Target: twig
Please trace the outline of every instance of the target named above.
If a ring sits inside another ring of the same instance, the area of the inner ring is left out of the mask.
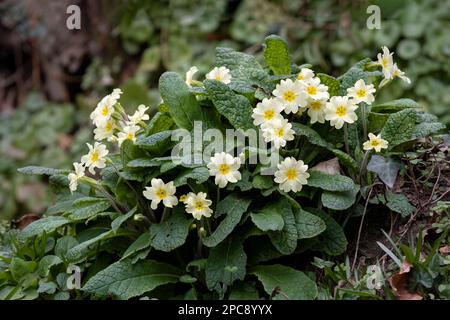
[[[356,247],[355,252],[354,260],[352,264],[351,271],[353,271],[356,264],[358,252],[359,250],[360,239],[362,231],[364,220],[367,210],[367,209],[370,199],[373,189],[373,187],[372,187],[369,192],[365,205],[363,214],[361,220],[358,232]]]
[[[432,204],[433,204],[439,201],[443,198],[448,194],[450,193],[450,188],[448,188],[441,196],[432,202]]]
[[[439,165],[437,165],[438,170],[438,174],[437,179],[434,185],[430,196],[425,206],[433,201],[432,200],[432,199],[437,187],[438,187],[440,180],[441,174],[441,170]],[[434,167],[433,170],[434,172]]]

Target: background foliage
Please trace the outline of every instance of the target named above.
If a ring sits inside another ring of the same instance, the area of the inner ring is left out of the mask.
[[[260,51],[259,45],[267,34],[276,33],[287,39],[293,59],[297,63],[309,62],[318,69],[333,75],[340,74],[356,61],[377,51],[381,45],[386,45],[396,52],[400,67],[411,77],[414,85],[409,87],[398,81],[383,92],[382,101],[404,96],[413,97],[446,124],[450,123],[449,113],[450,103],[450,38],[446,35],[450,22],[450,1],[427,1],[371,1],[381,7],[382,30],[370,30],[365,27],[368,1],[347,2],[332,0],[321,1],[217,0],[189,1],[185,0],[155,1],[132,0],[128,1],[99,2],[95,5],[86,1],[78,1],[83,13],[82,30],[64,35],[67,31],[59,26],[65,22],[65,1],[56,4],[45,0],[38,6],[28,1],[5,1],[1,6],[1,34],[11,34],[1,42],[3,47],[1,72],[8,83],[2,83],[1,149],[0,184],[0,218],[8,219],[18,214],[41,213],[47,205],[49,198],[44,182],[17,175],[15,169],[27,164],[46,164],[56,167],[68,167],[77,152],[71,145],[86,139],[85,128],[88,124],[80,111],[92,109],[98,97],[102,95],[112,86],[121,83],[125,93],[123,98],[125,107],[134,108],[140,101],[154,106],[160,99],[155,89],[160,73],[168,69],[183,73],[194,64],[205,74],[213,63],[215,46],[226,46],[252,53]],[[20,81],[12,77],[19,72],[31,74],[31,79]],[[44,14],[48,9],[61,13],[50,16]],[[44,130],[44,141],[35,141]],[[36,95],[27,94],[33,88],[38,90]],[[87,12],[98,13],[95,18]],[[19,60],[16,51],[22,52]]]

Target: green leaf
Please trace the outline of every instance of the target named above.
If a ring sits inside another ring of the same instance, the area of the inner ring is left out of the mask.
[[[256,213],[251,213],[250,215],[253,222],[260,230],[265,231],[281,231],[284,226],[284,222],[283,218],[281,214],[278,210],[279,208],[279,204],[275,203],[274,204],[270,204],[264,207],[263,209]]]
[[[231,286],[235,280],[243,280],[246,274],[246,268],[247,258],[240,240],[237,238],[230,238],[211,249],[206,264],[205,272],[206,284],[210,290],[215,290],[219,292],[223,292],[222,285]]]
[[[82,289],[85,292],[98,296],[107,296],[111,295],[120,299],[128,299],[139,296],[156,288],[162,285],[179,282],[178,281],[182,273],[176,268],[168,264],[150,260],[140,261],[134,264],[127,260],[123,260],[112,264],[89,279]]]
[[[71,212],[69,211],[73,210],[73,203],[74,199],[69,199],[71,200],[58,201],[52,206],[49,207],[45,213],[47,215],[54,215],[58,213],[62,213]]]
[[[415,101],[411,99],[403,98],[405,99],[400,99],[387,102],[380,104],[374,105],[371,107],[371,111],[377,113],[394,113],[402,110],[412,108],[416,108],[414,109],[420,108],[420,105]]]
[[[142,136],[138,138],[134,145],[148,150],[151,151],[159,152],[161,150],[165,150],[163,149],[170,145],[170,138],[172,134],[172,131],[168,130],[169,131],[163,131],[153,134],[149,136]]]
[[[71,211],[69,217],[71,220],[78,221],[82,220],[91,219],[100,213],[105,211],[112,206],[108,199],[102,198],[88,197],[84,197],[74,201],[74,207]]]
[[[373,155],[367,166],[368,170],[377,174],[380,179],[390,188],[393,188],[397,178],[398,173],[402,166],[401,162],[396,159],[391,157],[387,158],[377,155]]]
[[[79,244],[78,240],[75,238],[71,236],[66,235],[66,236],[59,238],[56,243],[54,251],[56,255],[64,259],[66,259],[65,254],[72,248]]]
[[[264,176],[258,175],[253,178],[252,183],[253,188],[260,189],[268,189],[272,187],[273,185],[273,177],[271,176]]]
[[[137,207],[135,207],[127,213],[119,216],[115,219],[113,220],[111,224],[111,228],[113,231],[117,231],[123,223],[136,213],[137,209]]]
[[[370,112],[368,115],[368,128],[369,132],[371,132],[376,133],[381,131],[385,125],[390,116],[389,114],[384,114],[380,113]]]
[[[320,171],[314,170],[309,170],[310,176],[308,180],[308,185],[312,187],[320,188],[324,190],[331,191],[349,191],[354,189],[355,185],[352,179],[346,176],[340,175],[333,175],[325,173]]]
[[[413,133],[413,138],[416,139],[429,136],[434,133],[436,133],[444,129],[445,129],[445,125],[444,125],[438,121],[440,120],[434,115],[426,113],[417,113],[417,123],[414,134]]]
[[[221,222],[214,232],[209,236],[202,239],[204,245],[208,247],[212,247],[216,246],[224,240],[233,230],[240,221],[242,216],[247,210],[252,200],[237,193],[232,193],[222,200],[218,205],[217,213],[219,214],[225,212],[226,216]]]
[[[252,106],[246,97],[236,94],[225,84],[219,81],[211,80],[205,80],[204,84],[210,98],[218,112],[226,118],[234,128],[246,130],[247,129],[254,129],[252,114],[253,110]]]
[[[319,72],[316,76],[320,79],[321,83],[327,86],[328,86],[328,91],[330,95],[330,97],[337,96],[339,95],[340,91],[340,85],[339,81],[335,78],[326,74],[320,73]]]
[[[298,237],[296,224],[294,215],[291,207],[288,201],[284,197],[274,204],[276,206],[276,210],[280,213],[283,219],[284,223],[283,229],[280,231],[269,231],[268,235],[272,243],[278,251],[285,255],[291,254],[295,251],[297,244]]]
[[[181,206],[179,210],[173,210],[172,215],[165,221],[161,223],[157,224],[152,224],[150,228],[150,232],[152,236],[151,245],[155,249],[160,251],[169,252],[183,245],[185,242],[188,235],[189,229],[193,219],[186,219],[184,213]]]
[[[187,169],[181,172],[174,180],[174,185],[177,187],[184,185],[188,183],[188,179],[193,179],[197,182],[195,183],[201,184],[207,181],[210,175],[208,169],[205,167],[198,167],[191,169]]]
[[[316,298],[318,294],[316,283],[303,273],[290,267],[277,264],[273,265],[258,266],[251,269],[248,273],[255,275],[263,285],[265,291],[275,300],[311,300]]]
[[[275,75],[287,75],[291,74],[291,60],[287,46],[284,40],[280,36],[272,35],[265,38],[264,53],[263,53],[265,61],[269,67]]]
[[[167,162],[169,162],[172,160],[169,158],[164,157],[162,158],[140,158],[129,161],[127,164],[128,167],[136,168],[157,167],[158,167]]]
[[[295,214],[295,218],[298,236],[298,240],[299,239],[311,238],[316,236],[325,231],[326,225],[324,221],[319,217],[304,210],[300,209]]]
[[[329,144],[313,129],[305,125],[299,123],[293,122],[292,124],[292,128],[295,132],[295,134],[300,136],[304,136],[306,137],[308,142],[314,145],[320,146],[325,148],[329,148]]]
[[[174,122],[171,117],[167,114],[159,112],[157,112],[152,118],[148,124],[146,131],[146,135],[152,135],[159,132],[166,131],[167,131],[173,128]]]
[[[342,227],[328,214],[320,210],[312,208],[306,208],[307,211],[315,215],[320,217],[325,223],[326,227],[325,231],[318,235],[317,240],[315,237],[314,239],[312,247],[313,250],[323,251],[330,255],[336,256],[344,253],[347,247],[347,240],[344,232]]]
[[[62,261],[60,257],[53,255],[48,255],[46,256],[45,256],[39,261],[38,270],[39,275],[43,277],[47,277],[49,274],[52,267],[62,263]]]
[[[39,282],[39,286],[37,290],[38,293],[41,294],[45,293],[48,294],[53,294],[55,293],[57,289],[57,285],[55,282],[47,281],[43,279],[42,278]]]
[[[64,217],[58,216],[51,216],[37,220],[30,224],[24,229],[20,233],[20,237],[25,239],[45,233],[50,233],[61,227],[67,225],[72,221]]]
[[[321,198],[322,204],[327,208],[340,211],[345,210],[351,207],[356,201],[356,196],[359,191],[360,187],[355,185],[354,190],[348,191],[324,191]]]
[[[233,71],[239,69],[262,69],[261,65],[258,62],[254,56],[240,52],[238,52],[230,48],[218,47],[216,50],[216,62],[217,66],[224,66]]]
[[[368,84],[368,73],[363,70],[366,64],[370,63],[370,59],[367,58],[358,62],[352,66],[349,70],[340,77],[338,79],[341,85],[340,90],[340,95],[345,96],[347,93],[347,89],[353,86],[358,80],[363,79]]]
[[[358,171],[359,166],[357,162],[351,156],[344,152],[338,149],[333,149],[331,150],[338,159],[341,164],[349,169],[353,170],[354,171]]]
[[[113,238],[131,234],[131,232],[118,229],[117,231],[111,230],[102,233],[86,241],[82,242],[69,250],[66,254],[66,259],[72,262],[80,262],[86,260],[90,251],[91,251],[93,247],[98,245],[102,241],[107,240]]]
[[[27,275],[33,273],[36,269],[38,264],[34,261],[26,261],[18,257],[14,257],[11,261],[9,268],[11,275],[16,282],[20,282],[21,278]]]
[[[37,166],[28,166],[26,167],[20,168],[19,167],[18,172],[25,174],[34,175],[51,175],[62,174],[66,174],[70,173],[70,170],[63,170],[50,168]]]
[[[230,293],[229,300],[258,300],[259,298],[258,290],[256,288],[254,283],[252,282],[243,282],[234,285]]]
[[[417,117],[416,115],[416,111],[412,109],[406,109],[396,113],[391,114],[384,127],[381,133],[382,138],[389,142],[389,149],[391,149],[398,145],[413,139],[413,135],[415,131],[416,125],[415,125]]]
[[[149,248],[150,248],[152,240],[152,234],[148,231],[141,234],[127,249],[123,255],[121,259],[122,260],[130,257]]]
[[[271,92],[273,89],[273,85],[269,81],[267,73],[258,62],[254,56],[240,52],[235,51],[230,48],[219,48],[216,49],[216,62],[217,66],[224,66],[230,69],[232,77],[231,83],[228,86],[233,90],[240,93],[252,93],[256,91],[252,86],[257,86],[263,88],[267,91]]]
[[[387,204],[386,204],[388,208],[395,212],[400,213],[402,217],[406,217],[412,214],[416,211],[416,208],[412,205],[411,204],[406,196],[402,194],[393,193],[388,191],[386,194]]]
[[[249,265],[253,265],[279,258],[284,255],[278,251],[269,240],[265,237],[258,236],[256,237],[250,237],[246,242],[246,248],[248,248],[249,258]]]
[[[194,121],[202,121],[203,119],[201,109],[194,94],[190,92],[188,87],[183,79],[177,74],[173,72],[166,72],[159,78],[159,85],[160,93],[164,102],[167,106],[170,114],[177,127],[186,129],[190,131],[192,130]]]

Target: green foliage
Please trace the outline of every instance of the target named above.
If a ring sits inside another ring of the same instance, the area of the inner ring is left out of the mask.
[[[161,285],[178,282],[181,272],[177,269],[170,265],[151,260],[147,260],[132,264],[127,261],[119,261],[111,265],[105,269],[99,272],[94,276],[83,286],[83,290],[88,293],[91,293],[97,296],[112,296],[121,299],[127,299],[141,295],[152,290]]]
[[[152,237],[150,241],[151,245],[154,249],[166,252],[169,252],[184,244],[188,235],[189,229],[193,219],[186,219],[181,211],[179,210],[172,213],[172,216],[165,221],[158,224],[152,224],[150,228],[150,233]]]
[[[208,169],[208,162],[181,164],[172,162],[170,137],[174,130],[183,128],[189,138],[195,135],[194,121],[202,121],[221,132],[231,129],[255,129],[252,116],[253,109],[265,93],[270,93],[279,80],[294,77],[299,67],[291,62],[285,43],[278,37],[267,37],[264,57],[268,68],[263,68],[253,56],[228,49],[218,48],[216,60],[231,69],[232,81],[228,84],[214,80],[196,81],[195,86],[189,87],[177,73],[165,72],[159,80],[163,101],[149,124],[143,123],[135,141],[128,139],[119,146],[110,147],[105,166],[96,177],[84,176],[77,180],[77,191],[68,192],[68,181],[63,171],[46,168],[27,167],[24,172],[50,175],[57,197],[47,216],[30,224],[22,231],[15,231],[6,243],[5,266],[0,265],[0,290],[7,292],[7,299],[44,298],[103,298],[125,299],[144,297],[164,299],[182,293],[188,298],[208,299],[240,297],[283,299],[316,299],[319,295],[315,280],[301,271],[297,261],[306,251],[325,256],[341,256],[346,250],[348,244],[344,227],[363,204],[374,175],[367,172],[366,163],[370,161],[369,170],[374,171],[389,187],[394,183],[399,168],[388,161],[397,156],[396,150],[404,150],[422,135],[434,134],[438,128],[423,125],[435,119],[410,107],[413,103],[408,100],[377,108],[377,113],[389,116],[381,128],[382,136],[390,142],[391,149],[384,151],[386,157],[377,156],[368,151],[364,157],[361,145],[367,138],[361,129],[365,119],[349,127],[353,144],[349,144],[348,137],[326,124],[311,125],[308,117],[294,115],[294,139],[280,150],[281,157],[293,157],[308,164],[307,181],[299,192],[289,192],[259,165],[245,161],[239,169],[243,179],[220,189]],[[376,84],[381,74],[369,70],[370,58],[357,63],[339,78],[321,74],[324,83],[328,83],[334,94],[341,93],[360,79]],[[144,190],[155,182],[154,177],[174,184],[178,202],[160,190],[156,194],[164,200],[154,204]],[[412,212],[411,205],[398,194],[387,194],[386,207],[404,216]],[[67,268],[76,263],[83,275],[83,283],[79,289],[71,292],[63,280],[68,278]],[[203,192],[211,203],[194,202],[191,193]],[[192,205],[198,210],[211,209],[212,214],[192,215]],[[113,117],[125,116],[117,104]],[[249,149],[239,156],[248,159],[254,151]],[[182,157],[199,156],[196,150]],[[384,177],[387,165],[390,176]],[[141,11],[139,18],[146,17]]]
[[[226,217],[222,220],[218,226],[211,235],[201,240],[206,246],[211,247],[217,246],[221,242],[229,235],[240,221],[242,216],[247,210],[247,209],[250,204],[251,200],[243,197],[236,193],[232,193],[220,202],[217,206],[217,214],[220,215],[225,212]]]
[[[415,127],[417,116],[416,111],[411,109],[406,109],[393,114],[388,118],[388,119],[381,132],[381,135],[389,142],[389,146],[391,149],[405,142],[409,141],[413,139],[413,135],[415,131]]]
[[[250,273],[255,275],[262,283],[267,294],[277,300],[313,300],[317,295],[317,288],[314,282],[303,273],[289,267],[281,265],[272,265],[268,266],[258,266],[250,270]],[[303,288],[302,290],[298,290],[298,288]]]
[[[251,116],[252,112],[252,107],[248,99],[243,96],[235,94],[230,88],[221,82],[213,80],[205,80],[205,88],[210,96],[212,101],[218,112],[226,118],[234,128],[246,130],[250,128],[254,128]]]
[[[162,75],[159,81],[159,89],[164,102],[167,106],[172,119],[179,128],[183,128],[189,130],[193,128],[194,121],[201,121],[203,118],[201,109],[194,95],[189,91],[188,87],[185,83],[179,76],[179,75],[173,72],[167,72]]]
[[[13,113],[1,112],[0,118],[0,220],[10,220],[19,215],[27,213],[39,214],[45,211],[52,200],[51,191],[48,185],[48,179],[46,175],[58,173],[66,174],[71,166],[72,160],[80,156],[83,145],[89,137],[90,130],[82,129],[72,133],[78,125],[83,125],[87,123],[88,116],[81,111],[76,117],[74,106],[69,104],[57,104],[48,102],[43,95],[37,92],[30,92],[23,103]],[[16,173],[18,168],[33,165],[23,170],[30,174],[39,173],[43,176],[31,176]],[[35,165],[62,169],[51,169],[39,168]]]
[[[207,260],[205,268],[205,277],[206,283],[209,289],[218,291],[218,292],[223,294],[228,286],[232,285],[235,280],[243,280],[246,274],[246,264],[247,256],[243,249],[243,247],[238,238],[230,238],[219,245],[213,248]]]
[[[266,63],[269,67],[272,72],[276,75],[285,75],[291,73],[291,59],[288,50],[287,45],[281,37],[272,35],[265,39],[264,54],[264,58]]]

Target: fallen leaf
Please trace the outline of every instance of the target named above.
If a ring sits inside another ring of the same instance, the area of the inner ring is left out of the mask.
[[[441,247],[439,250],[439,252],[443,255],[449,254],[450,252],[450,246],[443,246],[445,247]]]
[[[410,293],[407,288],[408,279],[409,273],[411,269],[411,264],[406,261],[404,261],[401,266],[399,273],[396,274],[389,278],[389,282],[391,286],[396,297],[400,300],[422,300],[423,297],[416,293]]]
[[[341,172],[341,167],[340,167],[338,158],[337,157],[330,160],[321,162],[312,168],[312,170],[320,171],[331,175],[339,175]]]
[[[26,214],[18,219],[12,221],[12,224],[14,228],[22,230],[23,229],[30,224],[35,221],[40,219],[41,218],[39,215],[33,214]]]

